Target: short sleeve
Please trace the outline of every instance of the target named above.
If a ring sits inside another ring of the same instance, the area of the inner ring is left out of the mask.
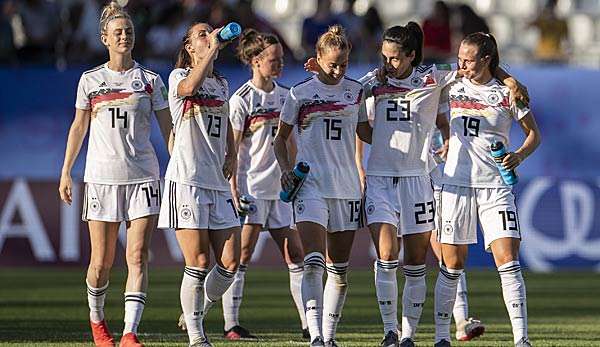
[[[239,131],[243,131],[245,126],[246,118],[248,114],[248,111],[243,98],[235,94],[230,97],[229,103],[229,115],[230,121],[234,130]]]
[[[183,98],[177,94],[178,85],[181,81],[187,77],[188,73],[186,69],[178,68],[172,71],[169,77],[169,95],[175,98]]]
[[[362,84],[365,95],[365,100],[370,97],[372,96],[372,88],[374,84],[377,80],[377,75],[378,69],[376,69],[368,73],[359,79],[359,82]]]
[[[358,122],[367,122],[369,119],[367,112],[366,104],[366,100],[364,90],[361,93],[358,114]]]
[[[436,81],[438,81],[438,86],[443,87],[454,81],[457,77],[458,65],[456,64],[435,64],[433,70]]]
[[[162,110],[169,107],[168,100],[168,92],[163,82],[161,77],[158,75],[154,80],[154,84],[152,92],[152,107],[154,111]]]
[[[437,114],[444,114],[449,112],[450,111],[449,102],[449,87],[444,87],[440,94],[440,95]]]
[[[517,119],[515,120],[520,120],[526,116],[531,112],[530,107],[520,100],[517,100],[515,104],[511,106],[511,110],[513,118]]]
[[[82,110],[89,110],[91,107],[88,91],[87,79],[86,79],[85,75],[82,75],[79,81],[77,91],[75,107]]]
[[[294,88],[292,88],[287,95],[281,110],[280,116],[280,120],[285,123],[292,126],[296,124],[298,119],[299,103],[296,97]]]

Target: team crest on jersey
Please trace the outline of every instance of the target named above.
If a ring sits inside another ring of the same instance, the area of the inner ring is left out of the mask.
[[[496,92],[492,92],[489,96],[488,94],[487,101],[492,105],[497,105],[501,102],[502,98],[502,94],[501,96],[500,93]]]
[[[344,99],[349,102],[351,102],[353,100],[353,96],[351,92],[352,91],[346,91],[344,94]]]
[[[135,91],[140,91],[144,89],[144,84],[139,80],[134,80],[133,82],[132,80],[131,88]]]
[[[443,228],[443,230],[444,234],[448,235],[452,235],[453,231],[453,226],[451,224],[447,223],[446,223]]]
[[[186,221],[190,219],[192,215],[192,211],[187,205],[183,205],[185,206],[181,209],[180,214],[181,218]]]
[[[411,79],[411,85],[416,88],[421,87],[423,84],[423,82],[421,78],[419,77],[415,77]]]

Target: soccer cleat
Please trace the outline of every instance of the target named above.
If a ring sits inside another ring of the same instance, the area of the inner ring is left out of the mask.
[[[181,315],[179,317],[177,325],[182,331],[186,331],[187,329],[185,320],[184,315],[182,312]]]
[[[324,341],[323,341],[322,337],[318,336],[311,342],[310,347],[324,347],[325,345]]]
[[[198,338],[197,338],[193,341],[190,343],[189,347],[213,347],[213,346],[209,341],[207,337],[203,336]]]
[[[138,339],[136,335],[132,332],[131,332],[122,336],[121,341],[120,339],[119,347],[143,347],[143,345]]]
[[[532,347],[531,343],[529,342],[528,338],[524,337],[515,344],[515,347]]]
[[[325,347],[339,347],[337,343],[334,339],[332,339],[325,342]]]
[[[397,347],[399,346],[398,335],[396,332],[392,331],[388,331],[381,343],[380,346],[383,347]]]
[[[93,337],[94,343],[96,347],[115,347],[114,339],[110,332],[105,320],[100,321],[102,322],[95,323],[90,321],[91,328]]]
[[[456,339],[459,341],[469,341],[482,335],[485,331],[485,327],[482,322],[471,317],[469,319],[458,323],[456,330]]]
[[[237,325],[226,331],[224,331],[224,338],[228,340],[258,340],[257,336],[252,335],[248,330],[238,325]]]
[[[404,338],[400,343],[399,347],[415,347],[415,345],[412,339],[410,338]]]
[[[434,347],[451,347],[451,345],[450,341],[443,339],[434,344]]]
[[[305,340],[310,340],[310,333],[307,327],[306,329],[302,329],[302,338]]]

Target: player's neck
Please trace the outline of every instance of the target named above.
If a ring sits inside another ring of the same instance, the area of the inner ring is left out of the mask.
[[[261,76],[258,74],[253,74],[253,76],[251,82],[259,89],[263,91],[268,93],[272,91],[275,87],[275,85],[272,77],[267,77]]]
[[[113,71],[121,72],[126,71],[132,68],[134,64],[131,54],[110,54],[110,59],[108,63],[108,68]]]
[[[413,68],[411,65],[410,67],[403,72],[404,73],[399,74],[399,76],[393,78],[395,78],[400,80],[408,78],[412,73],[413,72]]]
[[[488,68],[485,71],[471,79],[470,80],[473,84],[478,85],[485,85],[489,83],[492,79],[493,77]]]

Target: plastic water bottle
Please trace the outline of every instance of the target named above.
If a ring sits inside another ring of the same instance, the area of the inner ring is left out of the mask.
[[[250,197],[246,195],[241,195],[239,198],[239,202],[238,207],[239,205],[238,214],[242,217],[244,217],[248,215],[253,214],[255,213],[257,208],[253,199]]]
[[[293,187],[289,192],[284,190],[280,192],[280,199],[285,202],[291,202],[295,197],[302,186],[308,175],[310,168],[308,164],[304,162],[300,162],[296,164],[292,171],[293,177],[294,175],[293,182],[294,180]]]
[[[518,177],[514,170],[507,170],[502,166],[502,162],[505,156],[508,154],[505,147],[503,143],[499,141],[496,141],[491,144],[490,149],[491,151],[491,155],[496,163],[496,165],[504,182],[508,185],[515,185],[518,181]]]
[[[229,41],[234,39],[240,35],[242,30],[240,25],[238,23],[234,22],[230,22],[218,33],[217,37],[220,42],[224,42]]]

